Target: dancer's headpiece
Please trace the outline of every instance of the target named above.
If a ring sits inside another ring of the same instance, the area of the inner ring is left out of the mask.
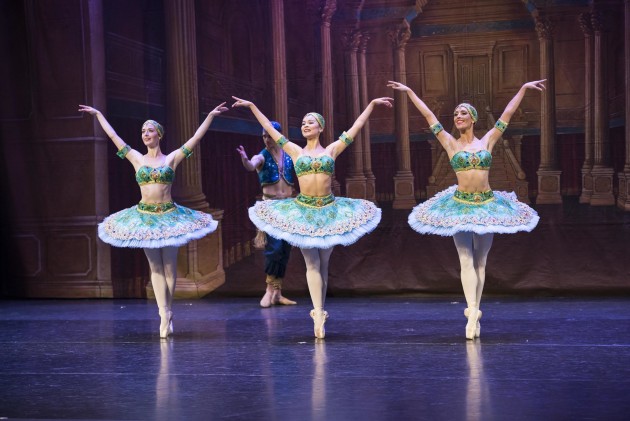
[[[467,103],[461,103],[454,109],[457,110],[457,108],[463,107],[467,109],[472,118],[473,122],[477,122],[478,120],[478,115],[477,111],[471,104]]]
[[[322,115],[319,114],[315,112],[310,112],[306,114],[305,117],[310,115],[316,119],[318,123],[321,127],[323,130],[325,127],[325,121]]]
[[[154,120],[149,119],[143,123],[142,127],[144,127],[148,124],[152,124],[154,126],[158,133],[158,135],[160,139],[163,137],[164,133],[164,129],[162,125],[156,121]]]

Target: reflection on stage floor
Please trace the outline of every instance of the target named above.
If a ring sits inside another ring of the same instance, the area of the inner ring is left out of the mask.
[[[159,319],[154,301],[141,300],[5,300],[0,302],[0,416],[9,418],[149,420],[476,420],[627,419],[630,409],[630,297],[511,297],[489,296],[483,304],[481,339],[470,341],[464,338],[464,304],[459,296],[410,296],[336,297],[328,299],[327,339],[314,340],[308,297],[300,297],[298,306],[259,308],[257,298],[215,297],[201,300],[175,302],[174,337],[162,341],[158,336]]]

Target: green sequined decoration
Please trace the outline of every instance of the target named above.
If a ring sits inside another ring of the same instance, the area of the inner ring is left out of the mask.
[[[125,159],[126,156],[131,149],[128,145],[126,145],[117,151],[116,155],[122,159]]]

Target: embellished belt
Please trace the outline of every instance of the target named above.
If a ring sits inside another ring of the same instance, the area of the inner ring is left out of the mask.
[[[459,191],[461,190],[455,190],[454,195],[454,200],[464,203],[469,204],[484,204],[495,200],[494,195],[492,189],[484,192],[472,192],[474,193]]]
[[[148,213],[165,213],[173,210],[177,207],[174,202],[170,201],[170,202],[150,204],[141,202],[138,203],[137,207],[138,211]]]
[[[300,193],[295,200],[303,205],[314,207],[323,207],[328,205],[334,202],[335,198],[333,194],[330,194],[326,196],[310,196]]]

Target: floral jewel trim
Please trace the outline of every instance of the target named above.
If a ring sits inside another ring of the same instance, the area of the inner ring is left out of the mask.
[[[303,205],[314,207],[323,207],[328,205],[334,202],[335,198],[333,194],[328,194],[330,195],[320,197],[316,196],[310,196],[300,193],[295,200]]]
[[[125,159],[126,156],[131,149],[128,145],[125,145],[117,151],[116,155],[122,159]]]
[[[465,171],[474,169],[481,170],[489,170],[492,163],[492,154],[486,150],[481,150],[477,152],[460,151],[455,154],[450,161],[450,163],[455,172]]]
[[[175,209],[176,207],[175,203],[171,201],[171,202],[160,203],[150,204],[142,202],[138,202],[137,208],[139,212],[152,213],[164,213],[169,212]]]
[[[473,204],[484,204],[495,200],[493,191],[489,190],[484,192],[476,192],[472,193],[455,190],[454,195],[454,200],[462,203]]]
[[[276,144],[282,148],[288,141],[284,136],[281,136],[277,141],[276,139]]]
[[[184,155],[187,160],[193,153],[193,151],[185,146],[182,146],[180,149]]]
[[[138,169],[136,175],[136,179],[137,183],[141,186],[148,184],[172,184],[174,180],[175,174],[174,170],[169,166],[151,167],[147,166],[143,166]]]
[[[329,156],[325,155],[314,157],[306,155],[301,155],[296,161],[294,167],[296,175],[300,177],[304,175],[322,173],[330,175],[334,174],[335,160]]]
[[[496,122],[494,127],[498,130],[503,133],[507,129],[508,125],[508,123],[500,119],[499,118]]]
[[[352,144],[354,140],[354,139],[347,134],[347,132],[343,131],[339,138],[339,140],[340,140],[348,146]]]
[[[435,136],[437,137],[437,136],[440,132],[444,130],[444,129],[441,123],[437,122],[430,126],[430,129]]]

